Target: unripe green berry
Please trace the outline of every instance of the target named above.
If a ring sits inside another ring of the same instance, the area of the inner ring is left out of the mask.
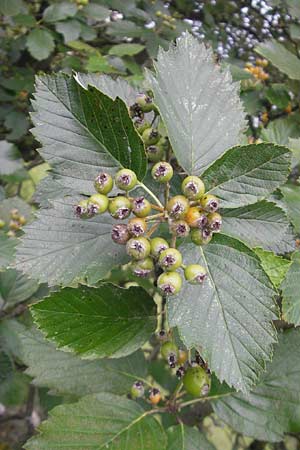
[[[88,205],[88,200],[86,199],[79,201],[78,205],[75,206],[75,212],[76,216],[81,218],[84,219],[88,218],[90,217]]]
[[[143,132],[142,137],[143,141],[146,146],[150,145],[154,145],[159,141],[160,137],[158,130],[154,129],[151,127],[152,128],[148,128]]]
[[[127,242],[126,247],[127,254],[133,258],[137,260],[141,260],[146,258],[149,256],[150,252],[150,244],[149,240],[144,237],[139,237],[135,238],[132,238]]]
[[[141,381],[136,381],[133,385],[131,389],[131,395],[133,399],[140,398],[144,396],[145,391],[144,387],[144,383]]]
[[[123,190],[125,191],[129,191],[135,187],[137,182],[137,178],[135,173],[132,170],[128,169],[122,169],[117,172],[117,173],[115,177],[115,183],[118,188]]]
[[[163,295],[173,295],[177,294],[180,290],[182,286],[182,280],[180,274],[176,272],[171,271],[173,272],[165,272],[161,274],[158,278],[157,283],[158,288],[160,289]]]
[[[169,227],[170,227],[170,232],[176,236],[176,237],[183,238],[188,236],[190,231],[190,228],[186,221],[182,220],[178,220],[176,221],[172,221]]]
[[[170,217],[176,219],[183,219],[186,215],[189,209],[189,202],[185,197],[181,195],[177,195],[170,199],[167,204],[167,210],[169,214]]]
[[[141,260],[135,261],[132,262],[130,267],[133,274],[137,276],[137,277],[146,278],[153,274],[154,270],[154,265],[153,260],[149,257],[146,258]]]
[[[188,368],[183,378],[183,384],[187,392],[191,395],[195,397],[201,397],[207,395],[209,392],[211,384],[211,379],[209,375],[204,368],[199,366],[197,367],[192,367]]]
[[[166,360],[168,360],[170,356],[171,355],[175,355],[177,361],[178,355],[178,349],[177,345],[173,342],[171,341],[167,341],[162,344],[160,350],[162,357]]]
[[[125,245],[130,238],[130,236],[127,225],[125,224],[117,224],[112,228],[111,235],[112,239],[115,243],[123,245]]]
[[[207,276],[207,273],[204,267],[198,264],[191,264],[186,267],[184,271],[185,279],[191,284],[199,284],[203,283],[203,282]]]
[[[132,210],[133,212],[136,216],[141,218],[146,217],[150,214],[152,208],[150,202],[143,196],[139,196],[141,197],[134,198],[132,201]]]
[[[169,248],[169,246],[168,242],[164,239],[159,237],[154,237],[156,238],[151,239],[150,243],[151,249],[151,254],[154,258],[158,258],[162,251],[163,251]]]
[[[164,156],[164,152],[163,148],[162,148],[157,145],[151,145],[146,148],[146,153],[148,160],[152,162],[156,162],[160,161],[163,157]]]
[[[136,103],[139,105],[143,112],[149,112],[153,110],[154,108],[154,106],[153,101],[151,97],[145,94],[141,93],[136,97]]]
[[[203,209],[209,212],[216,212],[219,207],[219,202],[218,198],[213,195],[209,194],[206,194],[201,198],[200,203]]]
[[[109,202],[108,196],[101,194],[98,193],[91,196],[88,201],[88,208],[91,215],[97,214],[101,214],[105,212],[108,208]]]
[[[208,223],[208,219],[206,214],[197,207],[190,207],[186,215],[185,219],[189,226],[193,228],[204,228]]]
[[[147,225],[146,221],[142,218],[137,217],[129,220],[127,227],[128,227],[128,230],[131,235],[131,236],[136,237],[142,236],[146,231],[147,229]]]
[[[220,214],[216,212],[214,213],[212,213],[208,214],[208,225],[210,229],[214,232],[219,232],[221,228],[222,224],[222,218]]]
[[[167,136],[163,136],[165,137],[161,137],[157,144],[157,146],[161,148],[165,151],[169,150],[170,144],[169,140]]]
[[[96,177],[94,182],[94,186],[97,192],[103,194],[107,194],[112,191],[113,185],[113,180],[110,174],[103,172]]]
[[[173,248],[168,248],[170,249],[163,250],[160,254],[158,261],[159,264],[161,268],[165,271],[173,271],[181,267],[182,263],[182,256],[180,252],[177,249]]]
[[[205,229],[201,230],[202,229],[194,228],[196,229],[192,229],[191,234],[190,234],[192,242],[196,244],[197,245],[205,245],[209,243],[211,241],[212,237],[212,232],[209,230]]]
[[[19,212],[20,211],[16,208],[14,208],[10,210],[10,215],[11,219],[16,220],[18,220],[20,215]]]
[[[110,200],[108,208],[110,213],[112,217],[123,220],[129,216],[131,211],[131,203],[129,199],[123,196],[119,196]]]
[[[188,176],[183,180],[182,185],[182,191],[185,196],[191,200],[197,200],[201,198],[205,192],[205,187],[203,182],[199,177],[195,176]]]
[[[0,220],[0,229],[4,228],[5,224],[5,221],[1,219]]]
[[[148,121],[141,119],[137,119],[134,124],[139,134],[142,135],[143,133],[146,129],[151,127],[151,125]]]
[[[151,171],[151,174],[154,180],[160,183],[166,183],[170,181],[173,175],[173,170],[172,166],[168,163],[163,161],[160,161],[154,165]]]
[[[25,225],[27,223],[27,219],[26,218],[24,215],[20,215],[18,220],[21,226],[22,224],[22,226]]]

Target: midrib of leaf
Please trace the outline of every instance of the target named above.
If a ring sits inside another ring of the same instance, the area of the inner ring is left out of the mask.
[[[219,296],[219,293],[217,288],[213,277],[210,270],[209,271],[209,266],[207,260],[203,251],[202,247],[200,247],[200,251],[202,256],[205,263],[206,269],[210,279],[212,281],[214,289],[216,293],[216,296],[217,300],[222,312],[222,316],[224,321],[226,325],[227,334],[228,334],[233,353],[237,364],[240,375],[240,376],[243,380],[243,377],[238,357],[237,356],[235,349],[233,345],[231,334],[229,330],[224,310],[221,300]]]

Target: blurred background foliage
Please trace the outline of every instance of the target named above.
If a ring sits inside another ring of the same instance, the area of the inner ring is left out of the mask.
[[[20,448],[49,410],[63,399],[48,394],[46,389],[30,385],[30,378],[18,353],[14,336],[8,332],[8,324],[18,318],[27,322],[26,305],[46,295],[48,287],[37,284],[12,268],[5,269],[13,260],[17,237],[22,235],[22,226],[32,220],[36,206],[34,194],[38,183],[46,176],[49,166],[42,161],[36,150],[39,145],[30,133],[30,113],[35,74],[62,71],[68,73],[75,71],[100,73],[123,77],[138,88],[143,89],[143,67],[151,67],[151,58],[155,58],[159,47],[167,48],[174,39],[186,30],[192,31],[199,39],[212,45],[218,64],[230,66],[233,79],[240,82],[240,91],[248,121],[245,142],[268,141],[286,145],[293,151],[293,168],[290,181],[277,196],[286,200],[296,233],[300,234],[300,189],[299,184],[300,136],[300,2],[296,0],[212,0],[208,1],[176,0],[165,2],[158,0],[79,0],[51,1],[0,0],[0,250],[0,384],[0,450]],[[218,450],[277,449],[295,450],[300,448],[298,436],[287,436],[284,443],[270,445],[248,439],[234,432],[211,415],[205,418],[202,427]]]

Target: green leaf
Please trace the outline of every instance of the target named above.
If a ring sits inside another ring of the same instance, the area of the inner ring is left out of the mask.
[[[32,306],[31,310],[35,321],[47,338],[54,340],[58,347],[69,351],[73,351],[85,358],[92,359],[106,357],[112,357],[116,358],[130,354],[137,350],[144,344],[155,329],[156,320],[155,309],[155,304],[152,298],[141,287],[132,287],[128,289],[120,288],[108,283],[102,283],[97,289],[83,286],[77,289],[66,288],[59,292],[53,294],[48,298]]]
[[[257,203],[247,206],[231,209],[225,209],[222,213],[222,232],[230,236],[236,237],[244,242],[251,247],[257,246],[278,253],[283,254],[294,250],[295,246],[295,238],[293,235],[289,220],[286,215],[285,211],[274,203],[264,200]]]
[[[300,6],[298,0],[287,0],[287,3],[290,14],[294,17],[298,19],[300,19]]]
[[[15,253],[15,248],[18,242],[16,238],[10,238],[4,233],[0,231],[0,246],[1,250],[0,255],[0,269],[2,269],[8,267],[13,261]]]
[[[130,43],[125,43],[123,44],[119,44],[115,45],[110,48],[108,53],[111,55],[122,57],[127,55],[132,56],[137,54],[141,52],[145,49],[145,46],[140,44]]]
[[[0,175],[9,175],[15,172],[23,167],[22,161],[18,152],[17,147],[13,144],[6,141],[0,141]]]
[[[27,37],[26,45],[30,53],[33,57],[39,61],[47,59],[54,49],[55,47],[55,43],[53,37],[51,33],[45,29],[37,29],[39,28],[31,30]]]
[[[263,268],[276,288],[280,288],[279,287],[285,277],[288,270],[291,264],[289,260],[283,258],[283,257],[275,255],[273,252],[267,251],[260,248],[253,249],[260,259]]]
[[[82,280],[92,269],[97,268],[101,280],[115,264],[122,264],[125,260],[125,252],[123,247],[114,243],[111,239],[111,230],[114,220],[108,215],[102,215],[86,220],[79,219],[74,213],[74,207],[81,198],[66,197],[60,200],[53,201],[53,207],[40,210],[37,214],[37,220],[24,228],[25,234],[21,239],[22,241],[18,247],[16,266],[19,270],[42,282],[47,282],[50,286],[58,284],[67,285],[74,281]]]
[[[296,251],[292,256],[292,263],[287,273],[286,277],[281,286],[283,299],[282,302],[282,309],[284,320],[297,326],[300,326],[300,293],[299,288],[300,266],[300,252]]]
[[[211,368],[221,381],[225,380],[229,385],[243,391],[247,390],[257,381],[258,377],[265,367],[265,361],[271,359],[272,349],[276,336],[271,321],[276,318],[276,307],[273,298],[275,292],[269,279],[261,267],[259,259],[253,251],[237,240],[223,235],[216,235],[210,244],[203,248],[190,244],[181,247],[185,264],[198,263],[206,268],[208,277],[202,285],[198,286],[191,285],[186,283],[179,295],[168,300],[168,315],[170,326],[177,326],[181,337],[187,347],[200,347],[208,361]]]
[[[40,426],[40,434],[30,439],[24,448],[28,450],[53,450],[67,448],[71,449],[92,450],[104,449],[111,450],[126,450],[129,441],[131,450],[166,450],[166,436],[159,422],[153,417],[149,416],[149,412],[144,411],[138,403],[112,394],[101,393],[82,398],[78,403],[58,406],[50,412],[50,418]]]
[[[298,138],[296,139],[289,137],[287,145],[293,153],[292,160],[292,167],[296,166],[296,165],[300,164],[300,139]]]
[[[159,50],[157,62],[154,63],[155,74],[148,73],[148,79],[154,94],[154,100],[159,109],[170,139],[175,154],[180,164],[187,173],[197,174],[205,169],[228,148],[238,143],[241,132],[245,125],[244,114],[238,93],[240,86],[236,83],[232,83],[230,72],[227,67],[223,72],[215,64],[212,51],[190,34],[186,33],[176,40],[176,46],[172,45],[168,51]]]
[[[261,132],[261,136],[263,140],[275,143],[279,145],[288,145],[290,137],[295,138],[300,136],[299,126],[299,122],[298,118],[293,116],[288,116],[290,117],[277,119],[270,122],[267,128],[264,128]]]
[[[293,225],[297,234],[300,234],[300,185],[285,184],[281,189],[284,199],[287,205],[290,218]]]
[[[84,7],[82,11],[86,16],[94,20],[104,20],[110,16],[111,11],[107,8],[101,5],[94,3],[90,3]]]
[[[31,220],[32,216],[32,210],[30,205],[29,205],[20,198],[18,197],[9,197],[11,198],[4,199],[0,204],[0,218],[6,222],[8,224],[11,218],[11,210],[13,209],[17,209],[20,214],[25,216],[27,222]]]
[[[73,79],[61,74],[57,76],[46,76],[37,78],[37,90],[35,96],[34,106],[35,112],[32,116],[35,127],[32,132],[44,147],[39,151],[44,158],[52,167],[54,176],[62,185],[80,193],[84,192],[90,194],[94,192],[93,181],[96,175],[103,169],[113,173],[122,165],[135,171],[139,179],[143,178],[146,170],[146,159],[143,144],[128,114],[126,105],[118,98],[114,100],[91,87],[88,91]]]
[[[44,10],[43,16],[43,20],[46,22],[55,22],[63,20],[69,18],[67,17],[72,17],[76,14],[77,10],[77,8],[76,4],[69,2],[62,2],[60,3],[56,3],[49,6]]]
[[[0,273],[0,309],[5,309],[15,305],[28,299],[37,291],[39,286],[36,281],[30,279],[26,276],[18,272],[14,269],[10,269]]]
[[[33,378],[33,385],[48,387],[52,394],[68,395],[79,397],[93,393],[106,392],[123,395],[128,393],[134,381],[145,378],[147,374],[145,358],[141,350],[125,358],[113,359],[104,359],[93,361],[82,360],[76,355],[55,349],[55,344],[44,338],[39,330],[33,329],[27,329],[19,323],[12,321],[1,323],[0,332],[2,336],[13,336],[16,340],[12,347],[14,351],[18,350],[17,357],[27,366],[26,373]]]
[[[283,84],[275,83],[277,84],[273,84],[268,88],[266,90],[266,96],[270,103],[275,105],[279,108],[283,109],[287,107],[291,99],[291,98],[288,91],[286,86]]]
[[[64,38],[64,42],[66,43],[70,41],[73,41],[79,38],[81,31],[81,25],[79,21],[74,19],[69,19],[71,20],[68,20],[56,23],[55,28],[58,33],[62,34]]]
[[[258,45],[255,50],[262,56],[267,59],[277,68],[283,73],[287,75],[291,79],[296,80],[300,80],[300,59],[296,55],[291,52],[283,45],[272,39]]]
[[[291,152],[285,147],[264,143],[231,148],[220,158],[216,161],[203,173],[202,178],[208,192],[213,194],[220,198],[221,202],[221,207],[226,208],[242,206],[254,203],[266,197],[280,186],[286,182],[289,173]]]
[[[259,440],[275,442],[283,439],[284,432],[295,432],[299,431],[300,417],[300,407],[299,409],[300,397],[299,381],[300,373],[300,330],[289,330],[279,335],[279,343],[275,350],[273,360],[267,367],[267,371],[263,374],[258,384],[249,394],[245,395],[237,393],[222,398],[214,402],[213,405],[215,411],[219,417],[237,431],[241,433]]]
[[[0,5],[0,11],[3,15],[10,16],[14,16],[18,14],[21,11],[22,7],[22,1],[20,0],[1,0]]]
[[[167,450],[213,450],[216,448],[208,442],[204,434],[199,431],[198,429],[189,427],[185,425],[181,424],[180,425],[174,426],[167,429],[168,443]]]
[[[26,114],[20,111],[16,111],[12,110],[5,118],[4,124],[7,129],[11,130],[7,135],[6,133],[6,138],[10,140],[16,141],[18,140],[26,134],[29,128],[30,124],[28,118]]]

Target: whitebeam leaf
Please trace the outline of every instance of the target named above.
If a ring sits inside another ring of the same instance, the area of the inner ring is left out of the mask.
[[[291,160],[291,153],[288,148],[268,143],[261,143],[231,148],[220,158],[216,161],[203,173],[202,177],[208,192],[217,196],[221,201],[222,208],[232,208],[254,203],[266,197],[279,187],[285,183],[289,175]]]
[[[113,99],[105,95],[92,86],[87,90],[73,78],[62,75],[37,77],[35,98],[33,105],[35,112],[31,115],[35,126],[32,131],[34,135],[42,144],[40,152],[44,159],[51,165],[54,177],[65,187],[70,188],[77,193],[83,193],[90,194],[94,193],[93,181],[99,171],[103,170],[113,173],[122,165],[135,171],[140,180],[144,177],[146,169],[146,158],[143,144],[128,114],[127,107],[120,98]]]
[[[109,283],[102,283],[96,288],[81,286],[77,288],[66,288],[58,292],[54,292],[50,297],[32,306],[31,311],[35,321],[46,337],[54,341],[58,347],[68,351],[72,351],[84,358],[91,359],[107,357],[116,358],[129,355],[140,348],[154,331],[156,322],[155,303],[150,295],[140,287],[121,288]]]
[[[241,132],[245,125],[243,108],[239,96],[239,83],[233,83],[229,69],[222,71],[215,63],[212,50],[207,48],[188,32],[181,37],[177,39],[176,45],[172,45],[168,51],[159,50],[157,62],[154,62],[155,74],[147,73],[148,80],[154,93],[154,100],[159,109],[170,139],[175,154],[181,166],[190,174],[198,174],[205,169],[228,148],[239,143]]]
[[[295,240],[289,220],[286,215],[285,211],[275,204],[264,200],[257,203],[247,206],[231,209],[224,209],[222,212],[222,232],[227,235],[239,238],[251,247],[257,246],[278,253],[283,254],[294,250],[295,246]]]
[[[274,356],[272,362],[268,363],[266,372],[263,374],[257,386],[248,394],[237,393],[221,398],[213,403],[214,410],[220,418],[237,431],[245,435],[259,440],[275,442],[283,440],[285,432],[300,432],[300,390],[299,386],[300,370],[300,330],[295,330],[289,330],[279,335],[279,342],[274,351]]]
[[[80,199],[66,196],[64,199],[53,201],[53,207],[40,210],[37,214],[37,219],[32,223],[24,227],[25,233],[20,244],[17,248],[16,268],[41,282],[46,282],[51,286],[58,284],[68,285],[74,281],[82,280],[88,274],[89,270],[96,267],[100,279],[104,277],[115,264],[122,264],[125,260],[125,252],[123,247],[113,243],[111,239],[111,229],[113,225],[113,219],[108,215],[99,215],[87,220],[80,219],[74,215],[74,207]]]
[[[292,256],[292,263],[287,273],[286,277],[281,286],[283,299],[282,302],[282,308],[283,316],[286,321],[294,324],[299,327],[300,323],[300,292],[299,288],[300,266],[300,252],[296,250]]]
[[[79,397],[90,394],[102,392],[107,392],[122,395],[128,393],[134,381],[145,378],[147,373],[146,362],[142,351],[136,352],[126,358],[110,359],[104,359],[93,361],[83,360],[71,353],[57,350],[53,342],[45,339],[40,331],[35,329],[27,329],[21,324],[11,320],[2,323],[0,329],[1,338],[14,339],[13,353],[17,352],[16,356],[27,366],[26,374],[32,376],[34,385],[49,388],[52,394],[59,394]]]
[[[131,450],[166,450],[166,436],[159,422],[140,406],[137,402],[111,394],[102,393],[84,397],[77,403],[58,406],[51,411],[49,419],[40,425],[40,433],[28,441],[24,448],[28,450],[57,450],[62,449],[77,450],[127,450],[129,442]]]
[[[180,424],[181,425],[174,426],[167,429],[168,443],[167,450],[215,450],[215,447],[210,443],[208,441],[203,433],[199,429],[193,428]]]
[[[269,279],[261,267],[259,259],[255,253],[238,240],[222,235],[215,235],[213,241],[205,247],[200,248],[190,243],[181,247],[185,264],[198,263],[206,267],[209,276],[201,286],[197,286],[186,284],[179,295],[168,300],[168,314],[170,326],[177,326],[180,334],[184,342],[189,348],[193,347],[200,348],[208,359],[211,368],[221,381],[225,380],[229,385],[246,392],[257,380],[259,375],[265,368],[265,362],[271,358],[272,352],[272,345],[276,339],[276,334],[271,321],[277,317],[275,303],[273,297],[275,292]]]

